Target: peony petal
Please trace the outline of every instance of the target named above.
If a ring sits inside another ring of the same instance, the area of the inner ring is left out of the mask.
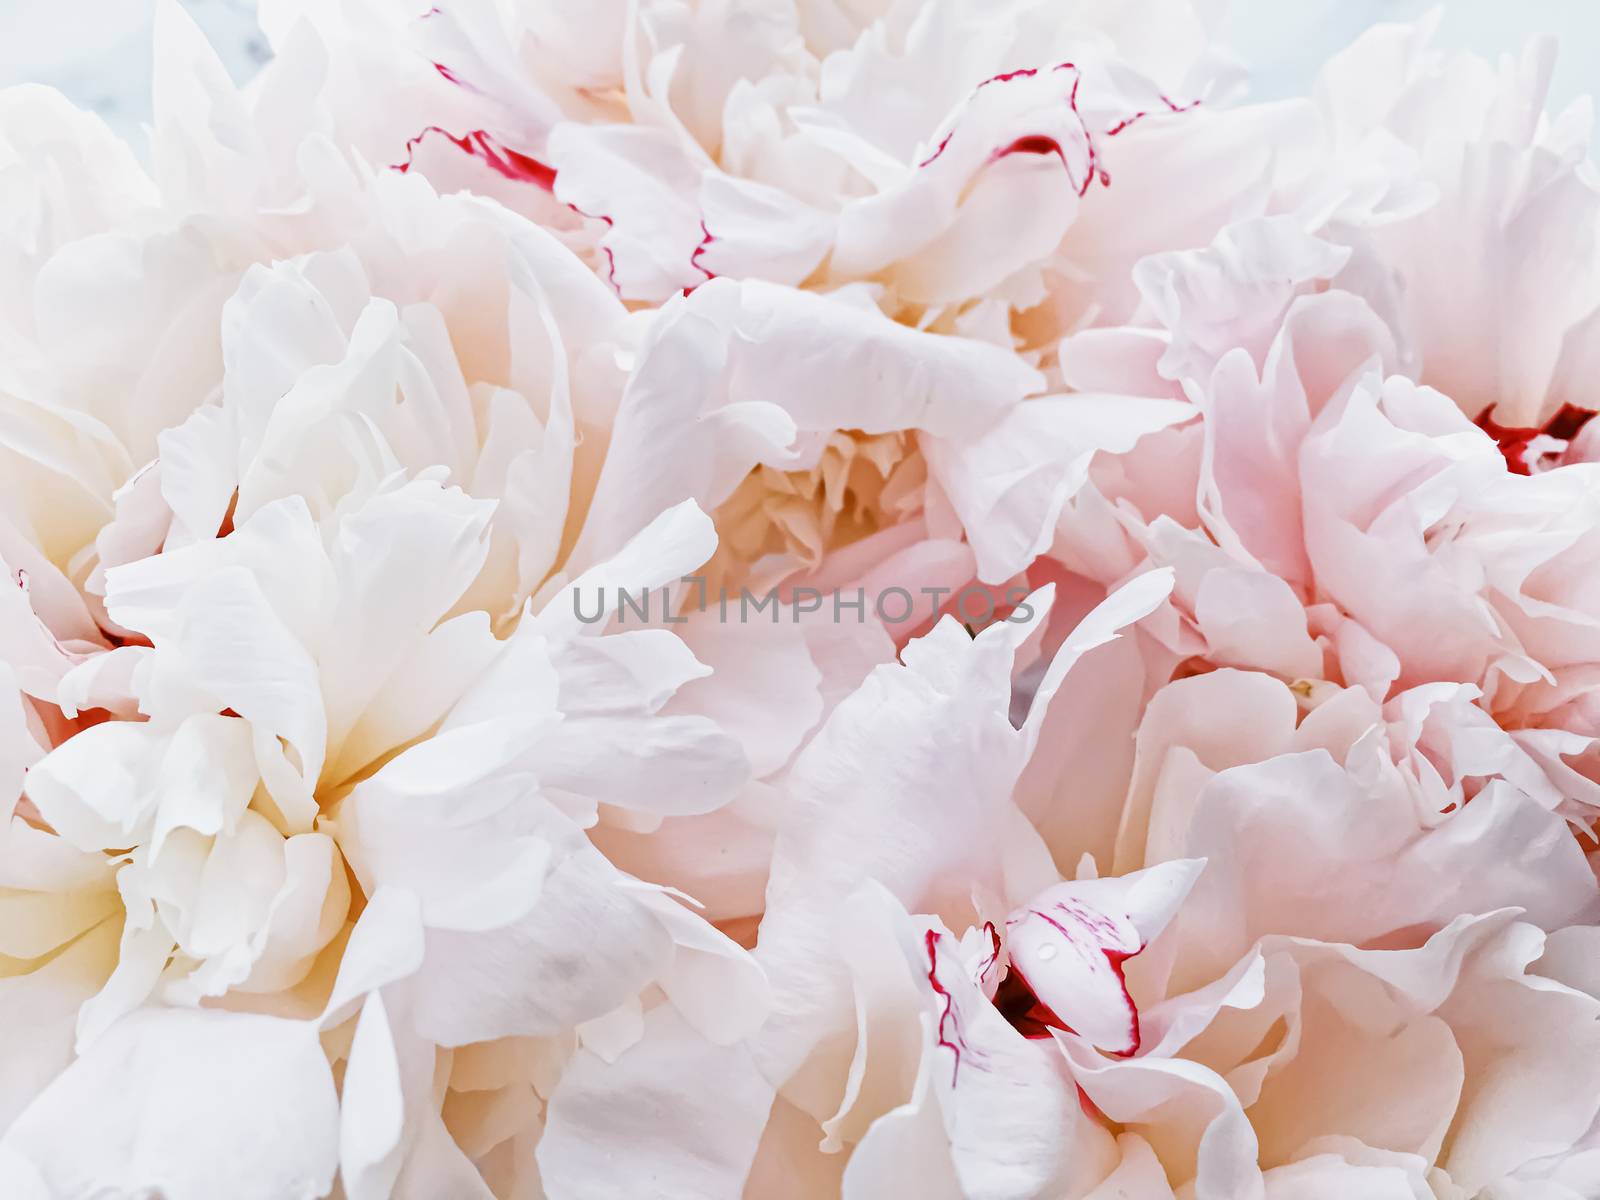
[[[4,1135],[0,1168],[22,1190],[18,1162],[32,1166],[53,1194],[85,1194],[130,1189],[158,1191],[177,1200],[214,1196],[218,1185],[237,1197],[315,1198],[331,1187],[337,1161],[337,1095],[313,1026],[268,1017],[209,1011],[147,1010],[126,1016],[36,1098]]]

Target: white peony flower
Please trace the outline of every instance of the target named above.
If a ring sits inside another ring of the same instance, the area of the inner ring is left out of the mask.
[[[118,1195],[609,1200],[913,1196],[979,1200],[1578,1200],[1600,1194],[1599,596],[1591,348],[1595,195],[1585,108],[1544,115],[1545,47],[1495,69],[1428,49],[1429,26],[1376,28],[1329,65],[1312,100],[1238,104],[1208,40],[1216,5],[884,0],[442,0],[438,8],[272,0],[261,8],[275,61],[240,90],[177,5],[159,6],[151,170],[93,119],[33,85],[0,96],[0,800],[0,1194],[35,1200]]]

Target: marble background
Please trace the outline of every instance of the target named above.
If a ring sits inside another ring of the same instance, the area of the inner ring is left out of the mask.
[[[146,140],[141,131],[150,114],[151,38],[155,0],[0,0],[6,15],[0,40],[0,84],[35,82],[57,86],[77,104],[96,111],[142,151]],[[181,0],[211,40],[237,81],[247,80],[271,53],[255,21],[256,0]]]
[[[149,114],[151,25],[155,0],[1,0],[9,27],[0,39],[0,85],[32,80],[58,86],[79,104],[94,109],[142,149],[142,127]],[[1318,63],[1375,21],[1418,17],[1438,0],[1234,0],[1222,40],[1250,69],[1253,93],[1266,99],[1305,91]],[[1553,90],[1558,106],[1600,85],[1600,0],[1444,0],[1441,40],[1447,46],[1470,48],[1490,56],[1517,48],[1533,33],[1558,33],[1564,45]],[[236,79],[246,80],[270,53],[254,19],[255,0],[180,0],[207,32]]]

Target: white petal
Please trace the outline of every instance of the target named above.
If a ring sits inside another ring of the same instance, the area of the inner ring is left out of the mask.
[[[668,1007],[647,1014],[644,1038],[610,1064],[581,1049],[550,1099],[546,1127],[537,1152],[541,1176],[552,1192],[579,1200],[671,1200],[692,1195],[710,1200],[738,1200],[773,1099],[773,1090],[758,1071],[747,1048],[738,1044],[723,1047],[704,1041]],[[619,1144],[629,1147],[625,1156],[616,1154]]]
[[[179,1200],[210,1200],[220,1188],[242,1200],[315,1200],[331,1187],[337,1161],[338,1103],[332,1076],[313,1026],[256,1015],[190,1010],[145,1010],[125,1017],[49,1086],[8,1130],[0,1146],[37,1169],[54,1195],[84,1195],[149,1190]]]

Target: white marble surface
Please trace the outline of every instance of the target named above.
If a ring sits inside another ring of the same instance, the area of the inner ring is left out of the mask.
[[[78,103],[96,110],[142,149],[142,127],[149,115],[150,39],[155,0],[0,0],[6,27],[0,38],[0,85],[30,80],[59,86]],[[1414,18],[1432,6],[1432,0],[1234,0],[1222,39],[1251,70],[1253,92],[1266,98],[1305,92],[1318,63],[1375,21]],[[1564,45],[1553,88],[1558,105],[1600,87],[1600,0],[1443,0],[1440,39],[1445,46],[1470,48],[1490,56],[1520,47],[1531,34],[1555,33]],[[247,79],[269,52],[254,19],[255,0],[180,0],[211,38],[235,78]]]
[[[1552,85],[1552,105],[1559,109],[1581,95],[1600,91],[1600,4],[1594,0],[1233,0],[1221,39],[1251,70],[1253,92],[1265,99],[1305,93],[1319,64],[1370,25],[1387,20],[1414,20],[1437,8],[1441,15],[1438,44],[1449,49],[1468,49],[1493,59],[1503,53],[1519,51],[1531,37],[1548,33],[1560,38],[1561,51]]]
[[[155,0],[0,0],[0,84],[35,82],[57,86],[77,104],[97,111],[118,131],[143,150],[142,130],[150,114],[151,44]],[[270,53],[255,21],[256,0],[180,0],[207,34],[236,80],[248,79]]]

